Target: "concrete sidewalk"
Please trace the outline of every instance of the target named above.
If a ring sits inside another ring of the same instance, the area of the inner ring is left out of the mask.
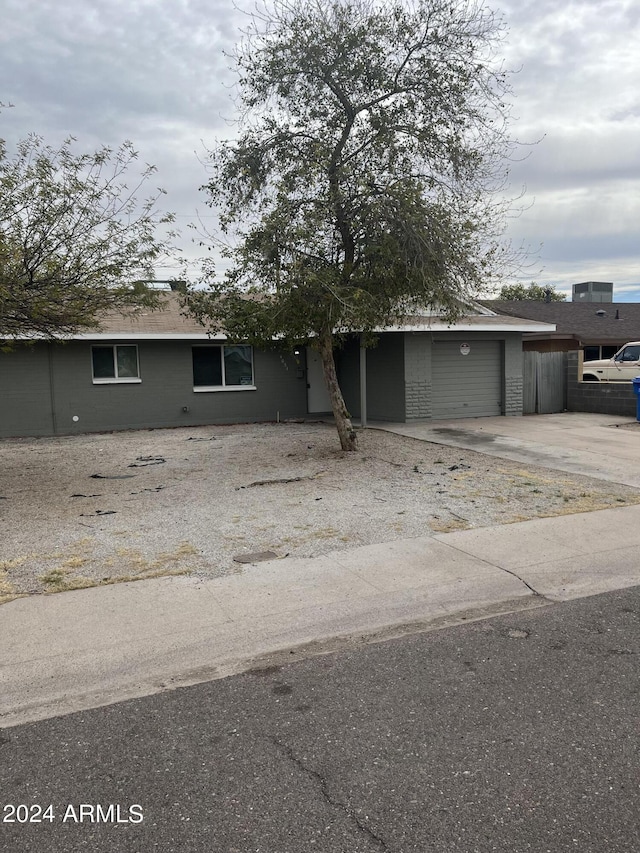
[[[515,524],[457,532],[349,550],[314,559],[285,559],[246,567],[241,574],[206,580],[189,577],[165,578],[16,600],[0,608],[0,725],[5,727],[160,691],[335,648],[537,606],[640,584],[640,505],[589,513],[534,520]]]

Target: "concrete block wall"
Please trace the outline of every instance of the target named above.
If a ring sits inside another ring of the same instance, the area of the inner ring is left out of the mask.
[[[44,343],[36,343],[29,345],[18,343],[7,352],[0,352],[0,437],[19,436],[45,436],[55,432],[55,415],[51,391],[51,375],[50,354],[52,345]]]
[[[504,380],[503,414],[507,416],[520,416],[523,412],[523,363],[521,335],[507,335],[504,341]]]
[[[404,377],[405,389],[405,417],[406,421],[432,417],[432,385],[430,380],[431,374],[431,336],[423,333],[406,333],[404,337],[404,353],[405,373]]]
[[[523,382],[522,377],[506,377],[505,382],[504,416],[519,416],[523,414],[522,400],[523,392]]]
[[[599,413],[635,417],[637,409],[636,399],[631,382],[610,383],[584,382],[580,381],[582,367],[581,362],[582,352],[568,352],[567,367],[567,411]]]
[[[291,353],[254,350],[254,369],[255,389],[239,391],[233,389],[210,392],[194,391],[190,341],[138,341],[141,383],[128,384],[92,384],[91,343],[75,341],[66,344],[37,343],[0,356],[0,437],[83,433],[127,429],[156,428],[244,422],[269,421],[307,416],[307,398],[304,371]]]

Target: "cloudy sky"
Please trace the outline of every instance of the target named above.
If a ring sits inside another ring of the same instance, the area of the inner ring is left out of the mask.
[[[198,188],[208,178],[201,162],[206,146],[233,133],[232,73],[224,53],[237,41],[244,17],[230,0],[0,0],[0,101],[15,105],[0,114],[0,134],[10,144],[33,130],[55,145],[69,135],[77,137],[79,151],[131,139],[142,161],[158,166],[157,183],[167,191],[166,208],[176,213],[180,228],[199,217],[212,226],[215,222]],[[541,141],[527,149],[526,158],[512,164],[511,179],[514,192],[525,189],[523,213],[509,221],[508,234],[516,245],[525,244],[532,252],[530,269],[523,272],[523,280],[549,283],[569,292],[571,283],[590,280],[613,281],[615,301],[640,301],[640,51],[640,4],[635,0],[497,0],[489,5],[503,13],[509,29],[503,52],[509,68],[516,69],[512,133],[523,142]],[[176,270],[158,269],[158,278],[169,277]],[[185,235],[185,252],[194,252]]]

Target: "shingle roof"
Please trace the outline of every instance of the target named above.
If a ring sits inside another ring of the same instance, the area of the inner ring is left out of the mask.
[[[574,336],[582,343],[617,343],[640,339],[640,303],[540,302],[528,300],[483,300],[483,304],[497,313],[513,316],[524,317],[534,320],[556,324],[557,330],[555,337],[559,335],[567,337]]]
[[[178,294],[167,292],[162,294],[164,308],[154,311],[144,309],[133,314],[124,315],[114,312],[104,317],[98,330],[77,334],[76,338],[86,339],[115,338],[159,339],[166,338],[208,338],[207,332],[194,318],[182,316]],[[469,306],[472,311],[454,324],[449,324],[435,313],[409,317],[403,322],[377,331],[510,331],[550,333],[554,330],[549,324],[529,320],[520,316],[497,316],[485,308]],[[219,332],[215,337],[223,340],[225,335]]]
[[[114,335],[135,337],[166,336],[178,337],[182,336],[191,337],[195,336],[208,337],[205,329],[195,318],[182,316],[178,294],[171,292],[161,293],[162,299],[162,307],[158,310],[142,309],[133,313],[123,314],[116,312],[110,312],[100,321],[100,328],[93,332],[87,332],[76,337],[89,338],[108,335]]]
[[[185,317],[181,312],[178,294],[171,292],[162,293],[162,309],[153,311],[146,308],[131,314],[109,313],[103,318],[99,329],[83,332],[73,336],[77,339],[92,340],[109,338],[114,339],[161,339],[165,338],[204,339],[209,337],[204,327],[191,317]],[[512,331],[546,334],[553,333],[553,328],[548,321],[529,318],[505,312],[496,316],[491,306],[487,308],[469,306],[470,313],[462,317],[454,324],[450,324],[434,313],[408,317],[403,322],[378,331]],[[225,339],[224,333],[217,333],[214,338]],[[519,301],[518,306],[522,307],[524,303]]]

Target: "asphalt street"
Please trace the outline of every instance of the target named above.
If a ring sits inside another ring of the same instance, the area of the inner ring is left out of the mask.
[[[464,853],[564,853],[637,853],[640,834],[640,679],[640,587],[352,649],[279,666],[0,731],[0,850],[7,853],[82,851],[117,853],[168,851],[228,853],[443,853],[454,850]]]

